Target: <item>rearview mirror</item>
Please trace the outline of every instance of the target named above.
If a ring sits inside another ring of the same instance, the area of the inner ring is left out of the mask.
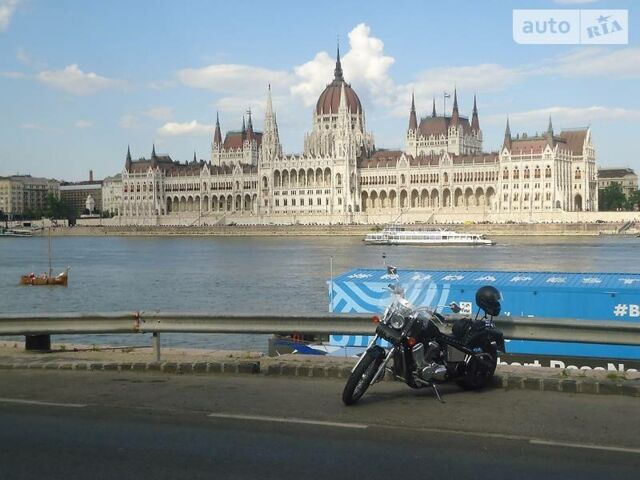
[[[451,302],[449,306],[453,313],[458,313],[461,311],[461,307],[455,302]]]

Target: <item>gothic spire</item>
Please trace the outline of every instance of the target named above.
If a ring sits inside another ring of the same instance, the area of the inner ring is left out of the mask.
[[[507,118],[506,126],[505,131],[503,145],[503,147],[511,148],[511,134],[509,122],[509,119]]]
[[[126,158],[125,163],[125,169],[128,171],[130,171],[132,164],[132,160],[130,152],[130,146],[128,145]]]
[[[253,139],[253,135],[254,133],[252,123],[251,110],[249,109],[247,113],[248,114],[247,131],[247,138],[249,139]]]
[[[477,107],[476,99],[476,95],[474,93],[473,111],[472,116],[471,129],[476,131],[477,133],[480,130],[479,123]]]
[[[432,115],[432,117],[436,118],[436,104],[435,97],[433,97]]]
[[[273,110],[271,91],[270,85],[269,83],[267,102],[265,111],[264,130],[262,140],[262,158],[266,161],[282,155],[282,150],[279,140],[276,116]]]
[[[194,161],[192,162],[197,163],[196,153],[194,149],[193,160]]]
[[[242,126],[241,130],[242,134],[242,137],[244,140],[246,133],[245,118],[243,114],[242,122]]]
[[[550,115],[549,117],[548,129],[547,131],[548,135],[553,136],[553,130],[552,119]]]
[[[336,65],[334,71],[334,81],[344,81],[343,74],[340,57],[339,43],[338,41],[337,50],[337,54]]]
[[[268,84],[268,92],[267,103],[265,113],[265,117],[270,117],[274,114],[273,113],[271,90],[270,84]]]
[[[411,130],[416,131],[417,129],[417,120],[415,108],[415,102],[414,93],[412,93],[412,98],[410,114],[409,123],[409,128],[410,132]]]
[[[216,122],[214,135],[214,139],[213,141],[214,145],[218,145],[218,146],[222,144],[221,131],[220,129],[219,116],[217,111],[216,116]]]
[[[457,99],[457,90],[458,89],[454,88],[454,101],[453,105],[451,121],[452,125],[457,125],[459,121],[459,115]]]
[[[158,164],[158,159],[155,150],[155,143],[154,143],[152,148],[151,161],[151,166],[152,168],[156,168]]]

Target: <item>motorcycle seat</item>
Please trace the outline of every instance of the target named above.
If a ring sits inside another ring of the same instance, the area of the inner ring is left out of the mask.
[[[460,339],[464,338],[472,326],[472,320],[469,318],[462,318],[454,321],[452,328],[452,333],[455,338]]]

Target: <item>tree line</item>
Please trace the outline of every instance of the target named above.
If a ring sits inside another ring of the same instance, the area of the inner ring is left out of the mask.
[[[637,189],[631,192],[628,196],[623,192],[621,184],[617,182],[614,182],[603,189],[600,189],[598,193],[598,206],[600,211],[638,211],[640,208],[640,190]]]

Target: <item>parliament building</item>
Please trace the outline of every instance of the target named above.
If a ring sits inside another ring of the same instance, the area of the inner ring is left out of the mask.
[[[555,131],[550,118],[545,133],[533,136],[512,134],[507,119],[503,143],[498,152],[484,152],[482,132],[475,97],[470,119],[460,114],[456,91],[454,95],[451,115],[438,115],[434,102],[428,115],[419,119],[413,97],[411,101],[404,150],[377,149],[372,132],[367,132],[365,111],[356,92],[345,80],[338,51],[333,78],[318,98],[313,114],[311,129],[305,136],[303,154],[285,154],[280,143],[278,126],[269,88],[262,131],[255,130],[250,111],[243,120],[241,128],[223,135],[218,117],[212,135],[210,159],[181,163],[157,154],[154,147],[149,158],[133,159],[128,149],[121,174],[105,180],[103,186],[103,208],[115,214],[121,224],[142,225],[286,224],[295,223],[384,223],[402,216],[418,222],[440,221],[466,214],[481,218],[503,217],[597,210],[597,174],[595,153],[589,128]]]

